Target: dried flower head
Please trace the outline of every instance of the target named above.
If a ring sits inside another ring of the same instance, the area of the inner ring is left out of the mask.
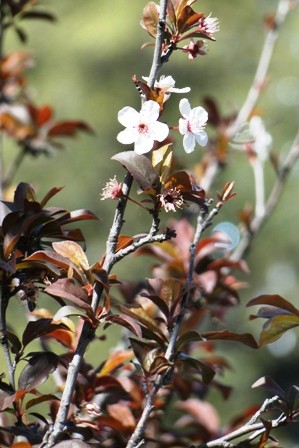
[[[214,33],[219,31],[219,21],[217,17],[211,17],[211,13],[210,12],[209,16],[200,18],[198,24],[198,31],[208,36],[210,39],[215,40],[214,36],[213,35]]]
[[[199,40],[195,42],[193,41],[195,40],[191,39],[188,45],[184,46],[182,49],[183,52],[188,53],[188,58],[189,60],[193,60],[197,58],[199,56],[203,56],[207,54],[207,48],[203,40]]]
[[[164,208],[166,212],[172,211],[175,212],[177,208],[181,209],[185,204],[182,196],[179,190],[176,187],[174,188],[165,189],[161,195],[160,196],[160,206]]]
[[[123,196],[122,185],[122,184],[117,181],[116,176],[114,176],[114,178],[109,179],[104,188],[102,189],[101,200],[110,199],[118,199],[122,197]]]

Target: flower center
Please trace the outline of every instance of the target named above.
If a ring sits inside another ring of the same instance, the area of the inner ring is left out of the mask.
[[[141,134],[146,134],[148,131],[148,126],[144,123],[139,123],[138,128],[138,132]]]

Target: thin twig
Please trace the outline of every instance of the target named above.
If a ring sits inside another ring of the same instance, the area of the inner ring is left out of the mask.
[[[264,168],[264,164],[262,160],[258,156],[251,162],[252,166],[254,175],[255,185],[255,216],[260,217],[264,215],[265,211],[265,189]]]
[[[26,153],[26,152],[23,147],[20,147],[20,149],[15,158],[7,170],[7,172],[2,181],[2,188],[4,189],[8,188],[16,174],[25,157]]]
[[[86,350],[90,342],[94,337],[94,330],[88,322],[85,322],[79,339],[77,348],[72,361],[69,366],[65,385],[55,423],[51,429],[51,433],[46,435],[45,441],[40,447],[52,447],[56,442],[64,431],[73,392],[74,392],[76,381]],[[105,260],[103,268],[108,274],[113,266],[113,259],[119,235],[123,224],[123,220],[127,202],[133,178],[128,172],[123,182],[123,196],[119,201],[115,212],[113,224],[110,231],[107,242],[107,248]],[[99,282],[95,287],[91,306],[94,312],[97,310],[104,288]]]
[[[2,200],[4,196],[4,187],[3,183],[4,175],[4,157],[3,138],[3,134],[4,133],[0,132],[0,201]],[[4,33],[4,29],[2,21],[3,17],[1,17],[1,11],[0,13],[0,61],[3,57],[3,45]],[[0,202],[0,226],[6,214],[5,212],[5,208],[4,203]],[[3,101],[2,92],[0,92],[0,105],[1,105]]]
[[[45,438],[45,443],[41,446],[46,446],[49,448],[56,442],[61,434],[64,430],[72,395],[74,391],[77,376],[88,345],[94,334],[94,330],[91,329],[87,321],[83,327],[81,335],[79,339],[78,346],[72,361],[69,367],[65,386],[54,426],[51,430],[51,435],[47,434]],[[133,179],[130,173],[127,173],[123,184],[123,196],[119,201],[114,217],[113,224],[107,240],[105,261],[102,267],[109,273],[113,265],[122,258],[115,255],[118,239],[124,220],[124,215]],[[151,68],[149,85],[153,87],[159,70],[161,66],[160,57],[161,59],[161,50],[164,33],[166,14],[166,0],[162,0],[154,60]],[[95,288],[92,299],[92,309],[96,311],[103,292],[103,286],[99,283]],[[151,229],[149,234],[152,239],[157,232],[159,227],[159,219],[157,214],[154,214]]]
[[[174,231],[171,230],[171,229],[167,229],[169,230],[165,233],[157,235],[151,235],[150,233],[144,237],[139,239],[140,240],[136,241],[129,246],[121,250],[114,255],[113,260],[113,264],[114,264],[122,259],[128,255],[134,252],[145,245],[155,243],[161,243],[170,239],[174,237],[175,235]]]
[[[15,368],[12,360],[8,340],[6,333],[7,329],[6,320],[6,314],[7,308],[9,301],[10,295],[10,291],[5,273],[3,273],[3,277],[1,280],[1,296],[0,317],[0,321],[1,343],[4,353],[8,371],[9,381],[11,386],[15,391],[15,380],[14,376],[15,372]]]
[[[267,33],[253,82],[248,92],[246,99],[235,120],[228,130],[228,134],[230,138],[234,136],[238,130],[248,119],[260,96],[266,81],[269,68],[281,26],[284,22],[290,9],[290,0],[280,0],[274,18],[273,24]]]
[[[236,118],[227,130],[226,132],[228,140],[232,139],[240,128],[248,119],[253,109],[256,105],[263,91],[263,87],[265,83],[273,54],[281,26],[285,21],[289,11],[290,11],[290,0],[280,0],[278,4],[274,19],[275,26],[268,30],[266,36],[252,84],[249,90],[246,98]],[[221,167],[216,157],[211,157],[203,178],[200,185],[207,191],[214,181],[218,174]]]
[[[148,83],[149,86],[152,90],[157,79],[158,73],[161,67],[162,63],[161,58],[162,46],[164,39],[165,30],[166,22],[166,16],[167,0],[160,0],[160,6],[159,19],[157,33],[154,53],[153,57],[153,61],[150,72]]]
[[[250,225],[249,229],[246,229],[243,234],[239,244],[231,256],[231,259],[236,261],[241,259],[249,248],[251,244],[253,237],[257,234],[268,218],[271,215],[279,200],[283,191],[287,179],[291,171],[299,157],[299,132],[298,132],[287,156],[278,173],[277,179],[274,185],[267,201],[262,215],[255,216]]]
[[[238,439],[251,433],[250,440],[253,440],[260,435],[266,431],[265,423],[261,422],[256,423],[252,418],[248,423],[237,429],[219,438],[209,442],[198,445],[197,448],[213,448],[234,447],[237,445],[231,445],[229,442],[233,440]],[[281,426],[286,422],[287,418],[283,413],[278,418],[267,422],[270,423],[272,429]],[[261,408],[258,412],[259,416],[268,409],[268,408],[274,401],[278,401],[276,396],[271,399],[267,399]]]
[[[217,215],[222,204],[223,203],[218,203],[209,214],[206,218],[204,214],[200,214],[198,218],[196,230],[193,241],[190,247],[190,258],[188,272],[185,287],[185,293],[182,299],[181,308],[174,327],[171,333],[167,349],[165,355],[166,359],[171,362],[173,359],[175,351],[175,346],[185,315],[186,308],[189,300],[191,287],[193,279],[194,268],[196,249],[197,244],[203,232],[211,223],[215,215]],[[161,387],[168,381],[173,369],[171,369],[164,374],[158,376],[151,390],[147,395],[145,405],[139,421],[128,443],[126,448],[136,448],[140,444],[147,420],[154,408],[154,400]]]

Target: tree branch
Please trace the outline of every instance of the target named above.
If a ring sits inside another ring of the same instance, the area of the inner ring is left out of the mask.
[[[251,433],[254,433],[250,436],[250,440],[253,440],[260,435],[266,431],[265,423],[261,422],[257,422],[263,412],[266,412],[273,404],[279,400],[278,395],[266,400],[261,407],[247,423],[241,427],[229,433],[222,437],[209,442],[198,445],[197,448],[236,448],[236,444],[230,444],[229,442]],[[272,429],[282,425],[286,422],[287,418],[283,413],[276,419],[270,421]]]
[[[83,327],[76,352],[69,367],[66,382],[59,409],[53,429],[45,437],[45,443],[41,446],[45,446],[49,448],[55,444],[61,434],[64,430],[72,395],[74,391],[76,381],[83,358],[88,345],[94,334],[94,329],[93,331],[87,321]],[[103,267],[108,274],[115,263],[115,252],[119,235],[124,221],[123,219],[129,194],[133,180],[131,174],[127,173],[123,183],[123,197],[119,200],[115,214],[113,224],[107,240],[105,261]],[[165,28],[167,0],[161,0],[160,12],[154,56],[149,79],[149,86],[153,88],[159,70],[161,66],[161,51]],[[98,306],[104,288],[101,284],[97,284],[94,290],[92,301],[92,308],[95,312]],[[154,217],[150,234],[152,237],[158,230],[158,222],[157,217]]]
[[[204,217],[204,213],[200,214],[197,221],[197,227],[193,241],[190,247],[190,259],[188,273],[185,285],[185,293],[182,299],[181,308],[174,327],[171,333],[167,349],[164,357],[170,362],[173,360],[175,352],[175,346],[185,315],[187,305],[189,300],[192,281],[193,279],[194,267],[196,251],[196,247],[203,232],[211,223],[213,219],[218,213],[223,203],[219,202],[208,215],[207,217]],[[147,421],[154,407],[154,400],[161,387],[166,383],[168,383],[174,368],[171,367],[165,374],[158,376],[150,392],[147,394],[146,401],[141,417],[128,443],[126,448],[137,448],[141,442],[141,440],[145,427]]]
[[[152,66],[150,72],[148,84],[151,89],[153,89],[156,80],[160,69],[162,65],[161,55],[162,51],[162,46],[164,39],[165,30],[166,22],[166,16],[167,0],[160,0],[160,6],[159,19],[157,33],[154,53]]]
[[[281,26],[283,25],[290,10],[290,4],[289,0],[280,0],[274,17],[274,26],[267,32],[259,60],[256,72],[254,76],[253,81],[246,98],[236,118],[229,128],[226,130],[228,140],[232,139],[240,128],[248,119],[252,111],[259,99],[263,90],[276,44],[279,34]],[[219,172],[220,167],[218,161],[215,157],[211,157],[203,178],[201,181],[202,188],[207,191],[214,181]]]
[[[228,133],[231,139],[235,135],[239,128],[247,121],[261,94],[265,85],[270,64],[278,37],[281,26],[284,22],[290,9],[290,0],[280,0],[274,18],[273,24],[267,33],[253,82],[248,92],[246,99],[235,120],[231,127],[229,128]]]
[[[4,186],[3,182],[4,176],[4,157],[3,138],[3,134],[1,131],[0,136],[0,201],[2,200],[4,196]],[[3,45],[4,33],[4,29],[2,21],[3,17],[1,17],[1,11],[0,13],[0,61],[3,57]],[[4,203],[0,202],[0,225],[1,225],[6,213],[5,212],[5,208]],[[1,93],[0,91],[0,106],[3,102],[2,91]]]
[[[265,206],[263,214],[257,215],[255,217],[252,221],[249,228],[245,230],[239,244],[231,256],[231,259],[236,261],[241,259],[245,253],[249,250],[253,238],[258,232],[271,214],[276,206],[281,196],[287,179],[291,171],[299,157],[299,132],[298,132],[287,156],[284,162],[278,172],[277,179],[273,187]]]
[[[133,243],[129,246],[121,250],[114,255],[113,260],[113,264],[117,263],[118,262],[126,256],[147,244],[156,243],[161,243],[175,237],[175,232],[170,229],[167,229],[165,233],[157,235],[151,235],[151,233],[150,233],[144,237]]]

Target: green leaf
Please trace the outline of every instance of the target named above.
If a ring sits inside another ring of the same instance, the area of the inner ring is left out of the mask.
[[[280,315],[274,317],[270,319],[266,322],[262,331],[260,335],[260,346],[264,346],[267,344],[274,342],[280,338],[285,332],[292,328],[299,326],[299,316],[289,315]]]

